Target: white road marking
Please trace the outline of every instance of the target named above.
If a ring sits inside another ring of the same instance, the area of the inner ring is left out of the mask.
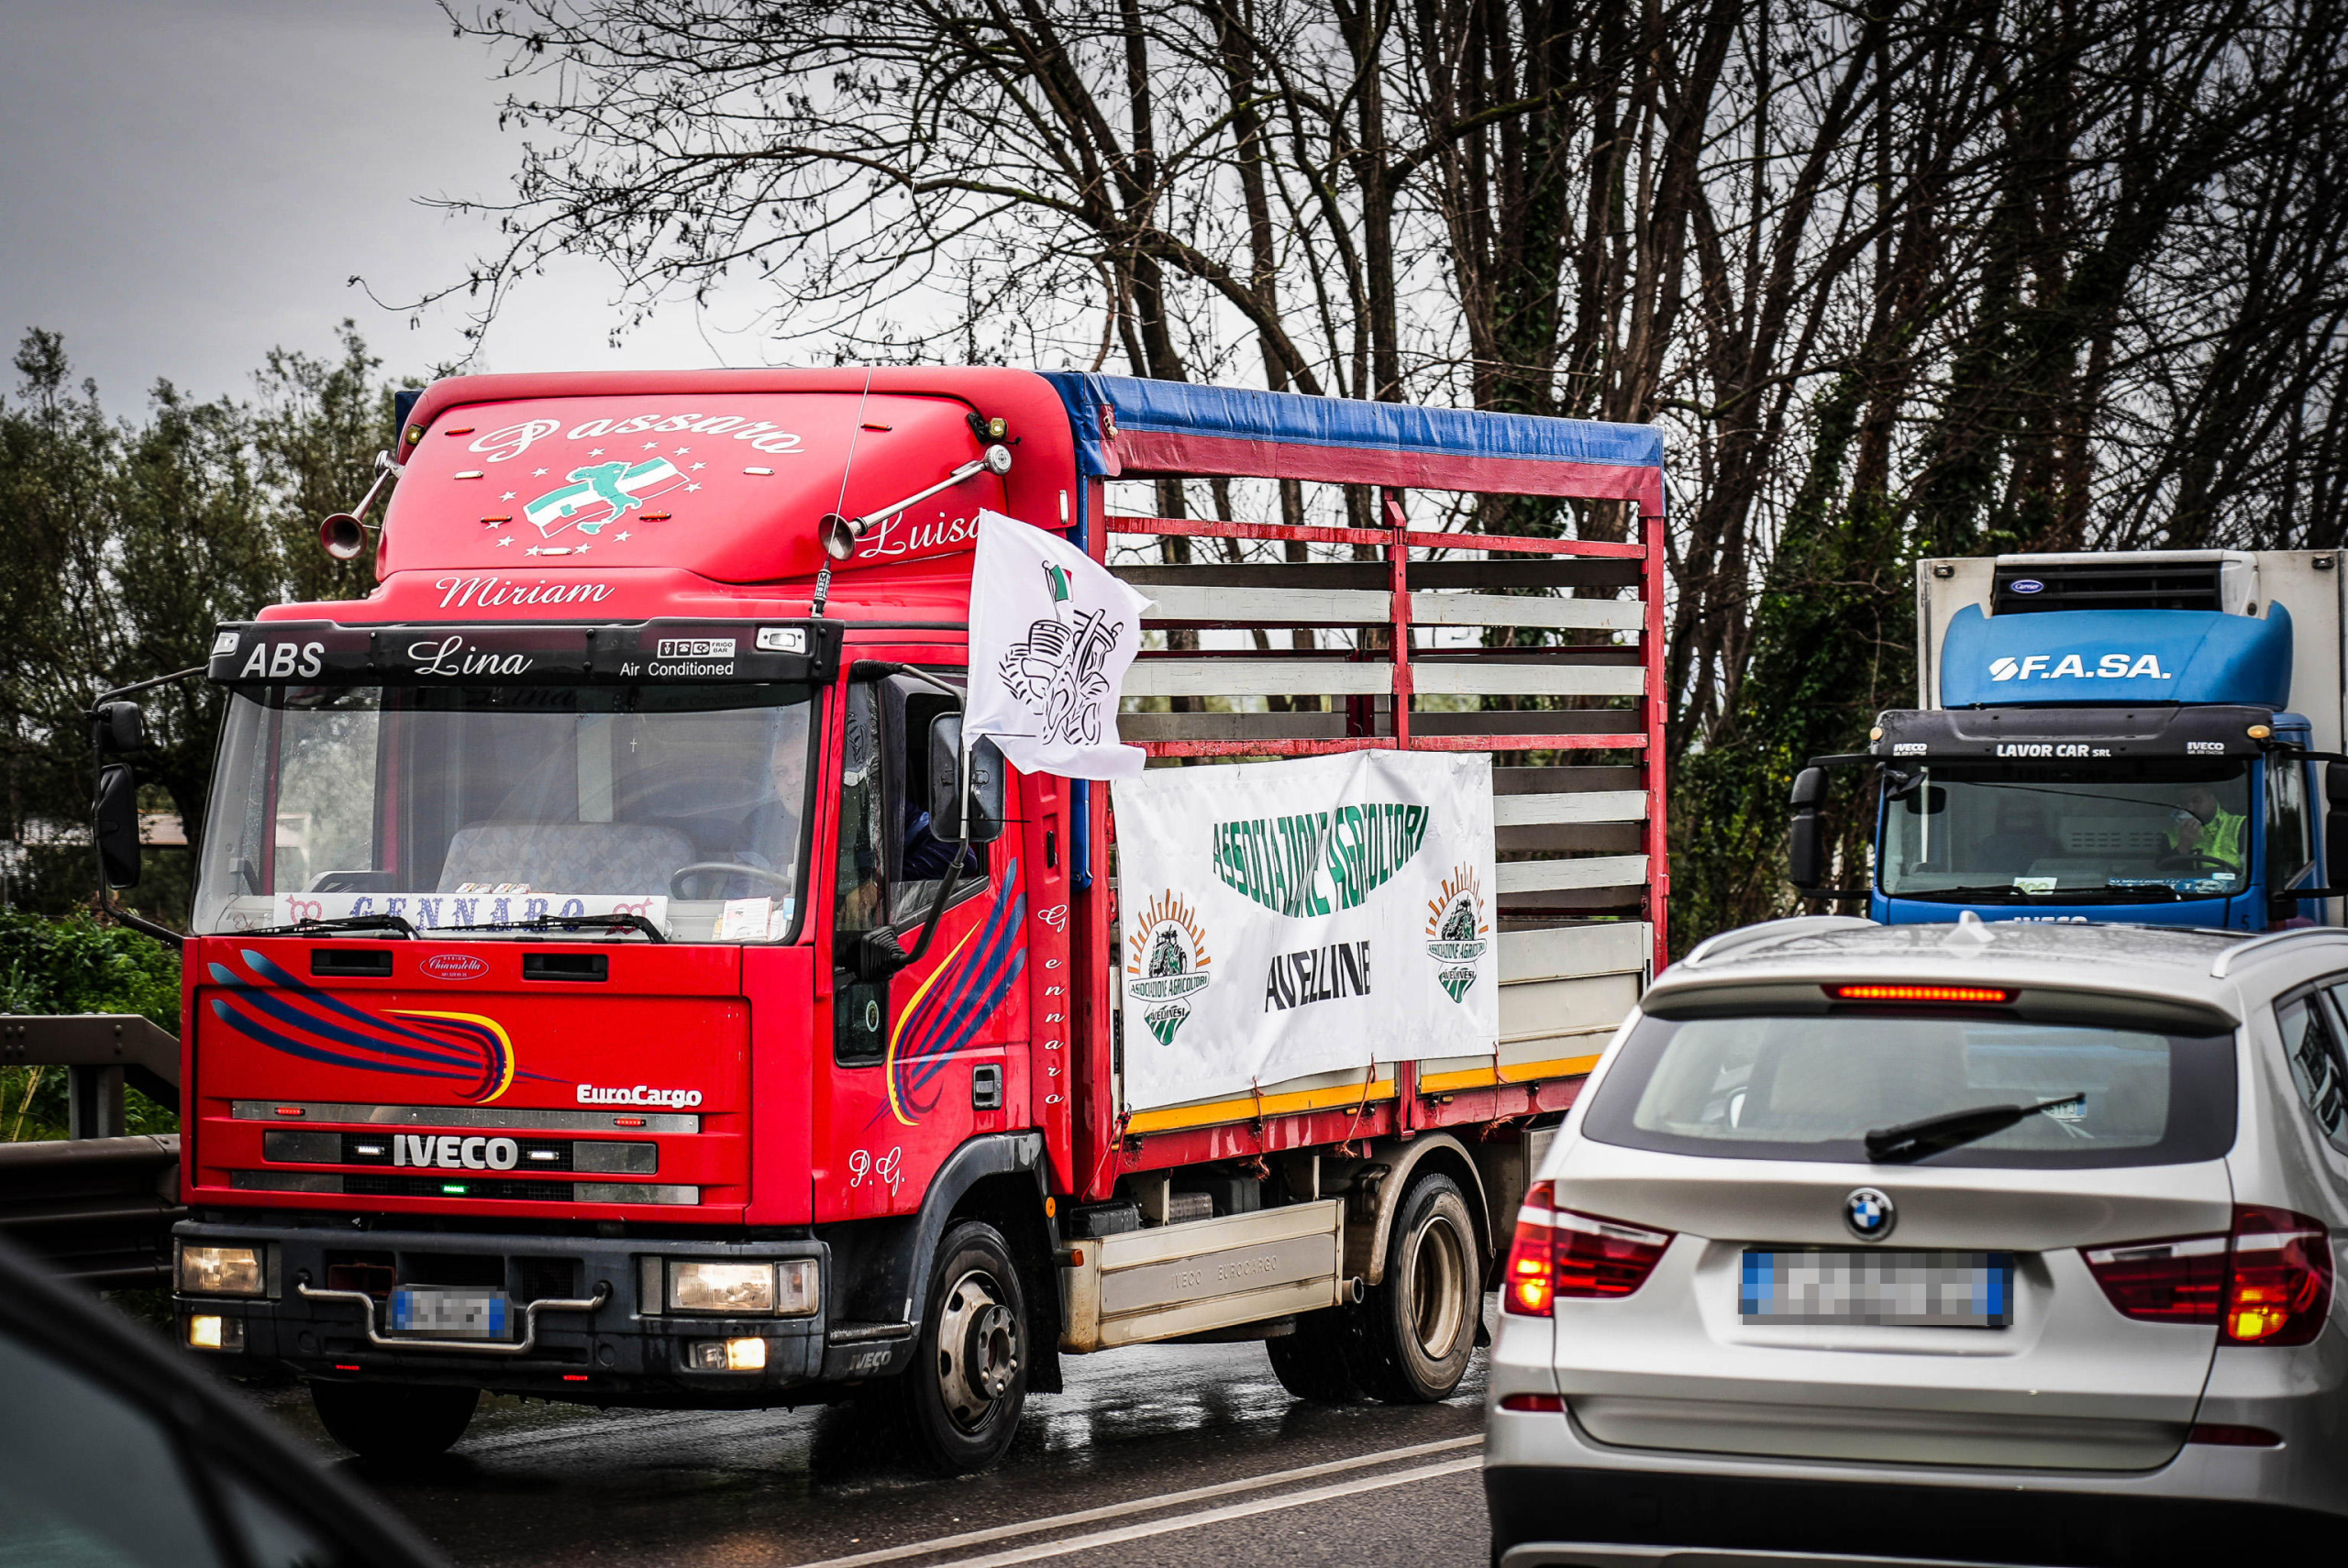
[[[1370,1476],[1338,1485],[1310,1489],[1098,1532],[981,1557],[955,1559],[949,1568],[1002,1568],[1123,1543],[1178,1530],[1224,1522],[1287,1508],[1477,1470],[1483,1462],[1477,1455],[1401,1472]]]
[[[1398,1448],[1209,1485],[802,1564],[800,1568],[854,1568],[954,1551],[999,1540],[1178,1507],[1212,1498],[1286,1485],[1343,1472],[1477,1446],[1484,1441],[1480,1434]],[[978,1568],[1028,1562],[1106,1544],[1458,1472],[1480,1465],[1479,1455],[1423,1468],[1215,1509],[974,1559],[958,1560],[951,1568]]]

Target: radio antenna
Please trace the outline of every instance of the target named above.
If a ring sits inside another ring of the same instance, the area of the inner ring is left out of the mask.
[[[819,524],[819,536],[829,532],[843,505],[871,387],[873,371],[868,368],[840,483],[834,512]],[[832,560],[827,551],[819,569],[814,588],[811,617],[819,620],[823,618],[828,595],[832,572]]]

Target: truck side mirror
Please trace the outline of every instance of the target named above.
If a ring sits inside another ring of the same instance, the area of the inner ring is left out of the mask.
[[[2325,848],[2325,885],[2333,888],[2348,887],[2348,763],[2333,762],[2324,765],[2325,819],[2323,827]]]
[[[133,770],[127,764],[116,763],[105,766],[101,771],[94,808],[94,833],[103,873],[109,889],[135,888],[140,878],[140,855],[136,783]]]
[[[1826,846],[1820,812],[1828,790],[1824,769],[1811,766],[1798,772],[1789,799],[1792,809],[1789,837],[1788,878],[1798,889],[1816,889],[1824,883],[1826,872]]]
[[[942,843],[990,844],[1002,834],[1004,814],[1005,763],[991,741],[981,737],[971,749],[967,797],[960,785],[961,714],[949,712],[937,716],[932,723],[928,745],[928,759],[931,832]]]
[[[94,745],[103,755],[123,755],[138,751],[146,745],[142,710],[137,702],[117,701],[101,704],[91,715]]]

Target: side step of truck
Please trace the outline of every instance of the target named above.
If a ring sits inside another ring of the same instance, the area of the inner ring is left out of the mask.
[[[1078,1353],[1171,1338],[1338,1305],[1343,1288],[1338,1274],[1344,1203],[1334,1199],[1161,1226],[1075,1243],[1062,1254],[1063,1351]]]

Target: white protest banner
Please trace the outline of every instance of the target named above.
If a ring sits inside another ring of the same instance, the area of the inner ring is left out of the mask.
[[[1011,764],[1024,771],[1098,779],[1134,778],[1143,771],[1145,753],[1119,742],[1116,721],[1119,687],[1140,642],[1140,612],[1149,603],[1073,545],[1056,536],[990,511],[980,511],[973,571],[966,734],[991,737]]]
[[[1257,764],[1159,769],[1113,786],[1122,925],[1124,1096],[1129,1109],[1148,1109],[1258,1089],[1298,1077],[1423,1058],[1494,1053],[1499,1029],[1491,764],[1486,755],[1364,750],[1337,756]]]

